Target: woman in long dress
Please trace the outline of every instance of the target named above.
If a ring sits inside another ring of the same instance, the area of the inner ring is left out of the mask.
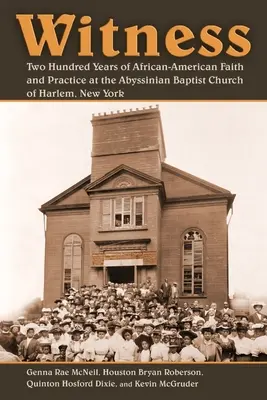
[[[213,330],[211,326],[206,326],[204,325],[202,329],[203,339],[198,345],[198,349],[205,357],[206,362],[220,362],[221,360],[222,351],[220,346],[212,340],[212,335],[214,331]]]
[[[117,350],[115,354],[115,362],[133,362],[137,360],[137,358],[138,346],[137,346],[132,338],[133,331],[132,329],[127,327],[127,328],[122,329],[121,334],[123,339],[124,339],[121,343],[120,347]]]
[[[240,362],[248,362],[252,361],[252,350],[253,340],[250,339],[246,337],[247,331],[247,326],[240,322],[236,324],[237,334],[237,335],[234,339],[236,351],[235,352],[235,361]]]
[[[151,336],[144,333],[142,333],[139,337],[135,339],[135,342],[138,347],[137,361],[142,362],[150,362],[151,360],[151,355],[150,350],[151,346],[153,343]]]
[[[84,355],[83,357],[84,350],[84,346],[83,341],[81,338],[81,336],[84,331],[81,326],[77,325],[68,333],[71,335],[71,339],[68,345],[66,352],[66,357],[67,361],[74,362],[80,362],[84,361]]]
[[[151,350],[151,358],[152,362],[159,362],[168,361],[168,356],[169,348],[165,343],[161,342],[161,334],[160,330],[155,330],[152,335],[153,343],[150,350]]]
[[[110,344],[108,339],[106,338],[107,330],[105,327],[98,327],[97,330],[97,337],[95,340],[91,341],[91,345],[90,346],[85,348],[85,352],[84,356],[87,361],[92,361],[99,362],[108,361],[108,355],[110,352]]]
[[[230,362],[234,361],[235,349],[235,344],[234,342],[229,336],[231,332],[231,327],[225,324],[218,326],[216,330],[219,334],[219,336],[216,341],[216,343],[220,346],[222,350],[221,361],[224,362]]]

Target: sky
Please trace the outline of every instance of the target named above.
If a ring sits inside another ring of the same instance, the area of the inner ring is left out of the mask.
[[[0,274],[1,283],[0,296],[0,315],[8,315],[35,298],[43,296],[44,254],[44,227],[43,214],[37,209],[44,203],[86,176],[90,174],[92,130],[90,121],[93,113],[99,113],[159,105],[162,121],[167,154],[166,162],[176,167],[229,190],[236,195],[233,213],[229,228],[229,249],[230,295],[236,292],[243,292],[250,296],[266,296],[267,266],[264,256],[267,242],[267,187],[266,182],[267,160],[266,154],[267,144],[267,103],[261,102],[125,102],[0,102],[0,129],[1,135],[0,158],[0,175],[1,183],[0,206],[1,214],[0,235],[1,251]]]

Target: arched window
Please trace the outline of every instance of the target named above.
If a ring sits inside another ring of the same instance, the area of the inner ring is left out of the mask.
[[[183,295],[202,295],[204,290],[203,285],[203,239],[202,234],[194,230],[190,230],[184,235],[183,240]]]
[[[64,282],[63,289],[65,293],[70,287],[74,288],[78,290],[81,284],[82,260],[82,241],[81,237],[75,234],[67,236],[64,242]]]

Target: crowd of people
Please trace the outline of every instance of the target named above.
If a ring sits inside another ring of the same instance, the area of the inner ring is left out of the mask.
[[[22,315],[16,322],[2,320],[0,328],[0,361],[49,362],[206,362],[228,362],[267,361],[267,316],[262,313],[264,305],[261,301],[253,304],[254,312],[248,316],[236,314],[225,300],[222,310],[218,309],[216,303],[201,306],[197,300],[190,304],[180,302],[176,281],[172,285],[166,280],[157,291],[150,279],[140,286],[133,284],[115,284],[110,282],[101,289],[93,285],[83,286],[78,290],[71,288],[60,299],[56,299],[54,308],[43,308],[39,318],[28,322]]]

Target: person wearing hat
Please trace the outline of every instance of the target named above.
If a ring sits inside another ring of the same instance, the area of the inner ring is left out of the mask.
[[[42,318],[46,320],[48,322],[49,322],[51,318],[51,314],[52,312],[51,308],[43,307],[42,310]]]
[[[59,327],[62,329],[62,333],[61,338],[62,342],[68,345],[70,341],[71,336],[70,338],[69,332],[71,329],[72,322],[70,318],[65,318],[59,323]]]
[[[59,362],[66,362],[66,350],[68,346],[69,345],[63,344],[59,346],[59,355],[58,355],[54,357],[54,361]]]
[[[61,321],[57,318],[51,318],[49,325],[52,326],[53,330],[54,328],[58,328],[60,327],[60,323]]]
[[[26,321],[24,316],[19,316],[17,320],[20,326],[20,333],[24,335],[25,336],[26,336],[25,325],[26,325]]]
[[[114,361],[114,357],[117,350],[123,342],[123,338],[122,338],[121,334],[116,331],[116,325],[113,321],[109,321],[107,325],[107,331],[106,338],[108,339],[109,343],[109,351],[107,355],[108,360],[110,361]]]
[[[206,362],[220,362],[221,358],[222,350],[220,346],[212,340],[212,336],[214,332],[213,328],[212,327],[209,323],[206,323],[203,327],[202,329],[203,339],[198,345],[198,349],[205,357]]]
[[[44,342],[40,344],[40,348],[39,349],[41,350],[39,354],[37,355],[36,360],[38,362],[52,362],[53,360],[53,356],[51,352],[51,343],[47,342],[47,343]]]
[[[71,334],[71,339],[66,350],[66,357],[67,361],[74,362],[80,362],[84,361],[84,352],[85,348],[84,347],[84,343],[81,337],[81,336],[84,332],[83,328],[79,325],[76,325],[68,332],[70,336]],[[67,343],[63,343],[61,344],[65,344]]]
[[[154,330],[153,335],[152,333],[153,344],[150,349],[151,351],[151,361],[154,362],[161,362],[168,361],[168,347],[165,343],[161,342],[161,331],[159,330]],[[171,331],[170,334],[171,336]]]
[[[154,329],[154,325],[152,321],[148,319],[145,319],[144,322],[144,332],[149,335],[151,335]]]
[[[172,332],[168,330],[165,329],[161,331],[161,338],[162,338],[161,340],[163,344],[168,347],[169,345],[171,335],[172,337]]]
[[[132,337],[133,339],[134,340],[138,338],[140,336],[144,329],[144,322],[140,320],[139,320],[134,323],[134,329]]]
[[[256,323],[258,324],[253,324],[251,327],[251,328],[254,333],[251,337],[247,336],[248,337],[252,339],[252,340],[256,340],[255,339],[264,335],[264,331],[265,325],[264,323]]]
[[[174,362],[176,363],[181,361],[181,358],[179,353],[180,345],[177,341],[175,341],[169,344],[168,361],[169,362]]]
[[[35,361],[37,356],[39,353],[40,344],[39,344],[38,340],[34,338],[34,337],[37,332],[37,328],[33,325],[30,324],[26,325],[26,339],[25,339],[21,342],[19,346],[18,353],[19,358],[23,361]]]
[[[152,346],[153,342],[151,336],[144,333],[143,333],[136,339],[135,340],[135,344],[138,346],[138,350],[137,357],[136,361],[141,362],[149,362],[151,361],[151,357],[150,348]]]
[[[246,325],[245,325],[240,322],[239,321],[236,325],[237,335],[233,340],[234,340],[236,350],[235,355],[235,361],[240,362],[248,362],[252,360],[252,347],[253,341],[250,339],[246,337],[247,329],[248,329]]]
[[[179,298],[179,293],[178,286],[177,282],[173,282],[171,286],[170,293],[170,302],[176,305],[178,304]]]
[[[259,301],[252,303],[252,307],[254,308],[255,312],[250,315],[249,318],[249,322],[251,322],[254,324],[258,323],[262,323],[263,319],[267,316],[261,312],[265,304],[263,302]]]
[[[15,338],[18,346],[26,337],[26,335],[22,334],[20,331],[20,326],[22,326],[18,323],[14,323],[10,328],[10,331]]]
[[[252,348],[252,355],[253,361],[263,362],[267,362],[267,325],[261,324],[257,324],[256,328],[253,329],[257,329],[261,332],[261,336],[259,336],[253,341]]]
[[[8,352],[13,354],[18,355],[18,345],[15,336],[11,333],[10,329],[13,324],[13,321],[2,321],[1,326],[2,324],[2,328],[0,334],[0,346],[1,346]]]
[[[58,327],[53,327],[50,332],[52,334],[51,345],[51,349],[53,356],[54,357],[59,354],[59,346],[64,343],[64,341],[62,337],[62,335],[64,332],[62,328]]]
[[[203,320],[201,321],[205,322],[205,319],[200,316],[201,310],[201,308],[199,307],[193,307],[192,310],[192,323],[196,323],[200,320]]]
[[[107,330],[104,326],[99,326],[96,331],[97,333],[97,337],[95,341],[93,341],[90,347],[88,346],[85,350],[85,354],[84,356],[87,361],[92,361],[99,362],[108,361],[108,354],[112,352],[110,349],[109,340],[106,338]]]
[[[183,362],[204,362],[205,360],[205,356],[199,351],[197,347],[196,347],[191,343],[197,338],[197,334],[190,330],[182,330],[181,332],[180,330],[180,335],[183,339],[183,342],[184,346],[181,351],[180,354],[180,361]]]
[[[183,318],[181,322],[182,328],[184,330],[191,330],[192,326],[192,317],[190,316]]]
[[[96,326],[91,319],[87,319],[83,327],[84,328],[84,332],[82,337],[85,350],[92,347],[92,343],[96,340],[97,336],[96,331]]]
[[[222,350],[222,354],[221,359],[222,362],[230,362],[234,361],[235,351],[236,353],[235,344],[233,340],[229,338],[229,336],[231,332],[231,326],[227,324],[222,324],[216,328],[216,332],[218,332],[219,336],[216,341],[217,344],[219,344]]]
[[[42,343],[48,343],[52,344],[52,338],[49,337],[49,328],[46,326],[42,327],[40,327],[39,332],[38,342],[41,346]]]
[[[123,340],[120,345],[121,346],[117,348],[114,358],[116,362],[133,362],[137,360],[137,357],[138,347],[135,343],[133,339],[132,340],[133,329],[128,327],[126,327],[121,330],[121,335],[123,339]]]

